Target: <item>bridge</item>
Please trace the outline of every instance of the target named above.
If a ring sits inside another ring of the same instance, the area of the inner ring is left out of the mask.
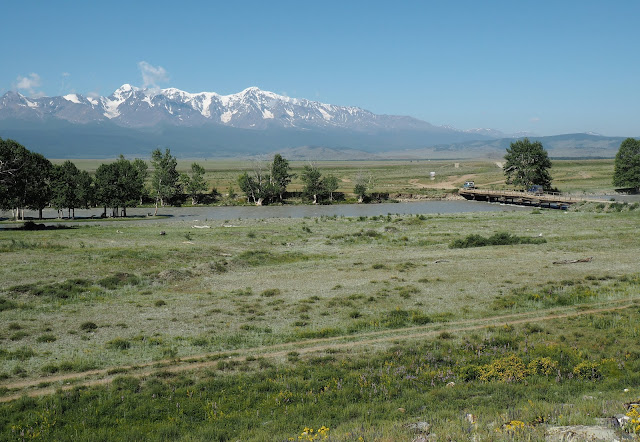
[[[468,200],[473,200],[511,204],[544,207],[562,209],[566,209],[571,205],[577,203],[587,201],[606,202],[598,200],[580,197],[563,195],[559,193],[552,192],[536,193],[524,191],[510,190],[488,190],[474,188],[470,189],[460,189],[458,194]]]

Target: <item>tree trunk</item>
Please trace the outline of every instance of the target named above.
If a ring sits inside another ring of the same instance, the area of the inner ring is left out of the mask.
[[[155,209],[154,216],[157,216],[158,208],[158,199],[156,199],[155,205]]]
[[[41,208],[39,208],[39,220],[42,220],[43,218],[43,209]]]
[[[126,207],[123,207],[122,212],[122,216],[126,218],[127,216],[126,211]]]
[[[262,206],[263,204],[263,198],[258,198],[258,200],[256,202],[256,206]]]
[[[72,208],[72,219],[75,219],[75,208]]]
[[[317,204],[317,194],[314,194],[313,197],[313,203],[314,205]]]

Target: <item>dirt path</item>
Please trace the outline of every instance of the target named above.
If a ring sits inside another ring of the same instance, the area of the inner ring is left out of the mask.
[[[471,180],[477,176],[477,174],[469,174],[461,176],[450,176],[447,180],[443,181],[435,182],[432,184],[424,184],[419,182],[419,179],[411,179],[407,182],[415,187],[420,188],[426,188],[449,189],[455,189],[461,187],[460,184],[466,181]]]
[[[301,354],[324,352],[329,349],[349,349],[400,340],[413,340],[436,336],[443,332],[455,333],[476,330],[501,325],[513,325],[536,321],[546,321],[625,309],[633,306],[640,298],[627,299],[591,304],[589,309],[584,309],[584,305],[511,314],[446,323],[438,323],[400,329],[384,330],[354,335],[314,339],[232,351],[210,353],[139,364],[51,376],[35,379],[1,384],[0,387],[9,390],[4,396],[0,396],[0,402],[6,402],[18,399],[24,395],[35,397],[52,394],[60,390],[108,384],[116,377],[123,374],[140,378],[149,376],[158,371],[177,372],[214,367],[220,360],[243,362],[250,356],[270,358],[284,358],[291,350]]]

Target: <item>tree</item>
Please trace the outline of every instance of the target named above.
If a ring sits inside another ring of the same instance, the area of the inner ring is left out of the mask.
[[[61,218],[61,212],[63,208],[68,208],[68,218],[72,217],[71,213],[73,210],[73,217],[75,217],[75,209],[78,204],[77,185],[77,178],[81,175],[75,164],[68,160],[61,165],[54,166],[52,184],[52,194],[51,203],[58,211],[58,217]]]
[[[159,149],[155,149],[152,153],[152,158],[151,162],[154,169],[152,177],[152,187],[155,194],[155,211],[154,216],[157,215],[158,207],[159,203],[162,207],[166,201],[177,193],[179,189],[179,174],[177,171],[177,159],[171,155],[170,150],[166,148],[164,154]]]
[[[507,184],[512,184],[527,189],[532,185],[542,185],[545,190],[551,189],[551,177],[549,173],[552,164],[545,149],[539,141],[531,143],[528,138],[525,138],[511,143],[504,158],[505,158],[504,172],[506,177]]]
[[[621,143],[618,153],[615,158],[614,169],[613,183],[616,187],[640,190],[640,141],[633,138],[628,138]]]
[[[339,184],[338,183],[338,178],[333,175],[328,175],[323,181],[325,191],[330,194],[329,195],[329,200],[333,202],[333,194],[337,189]]]
[[[353,182],[355,182],[354,188],[354,192],[358,198],[358,203],[364,202],[366,195],[367,190],[373,187],[373,176],[370,172],[367,176],[361,169]]]
[[[295,176],[295,174],[289,173],[290,167],[289,162],[279,154],[276,154],[271,165],[271,169],[270,182],[274,187],[275,192],[278,194],[279,201],[283,202],[283,195],[286,191],[287,186]]]
[[[42,216],[42,211],[49,203],[51,196],[51,188],[50,184],[53,167],[50,161],[41,155],[30,151],[20,144],[10,139],[4,140],[0,139],[0,208],[13,210],[17,220],[21,213],[24,220],[24,208],[30,208],[38,211],[40,220]]]
[[[258,206],[269,203],[274,200],[278,194],[278,190],[276,186],[271,180],[270,174],[264,172],[263,163],[255,162],[251,176],[247,171],[238,177],[238,184],[240,188],[245,194],[247,201],[252,201]]]
[[[78,170],[74,163],[68,160],[61,165],[54,166],[51,185],[52,189],[52,194],[51,203],[58,211],[58,216],[61,217],[60,213],[63,208],[68,208],[68,218],[75,218],[75,208],[87,208],[93,203],[93,189],[92,184],[93,180],[88,172]]]
[[[185,174],[181,174],[180,179],[186,192],[192,198],[192,205],[195,205],[201,196],[203,191],[207,190],[207,184],[204,179],[205,169],[197,163],[192,163],[191,168],[191,175]]]
[[[137,165],[126,159],[121,155],[117,161],[113,163],[100,165],[96,171],[95,178],[95,194],[97,203],[104,207],[104,216],[106,216],[106,211],[107,207],[111,207],[113,216],[118,217],[119,208],[122,208],[122,215],[126,217],[126,208],[136,205],[139,201],[144,192],[144,187],[143,170]]]
[[[140,197],[140,206],[143,202],[143,198],[148,197],[149,192],[145,184],[149,174],[148,170],[148,166],[146,162],[141,159],[137,158],[132,162],[133,166],[137,169],[138,173],[137,177],[138,181],[138,185],[141,190]]]
[[[303,190],[303,195],[307,198],[312,200],[313,204],[317,204],[324,193],[325,189],[321,173],[317,167],[313,164],[305,165],[301,174],[301,179],[304,185]]]

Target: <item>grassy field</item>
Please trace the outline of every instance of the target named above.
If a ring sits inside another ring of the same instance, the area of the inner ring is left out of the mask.
[[[211,228],[197,229],[183,221],[160,224],[121,223],[105,226],[83,225],[44,231],[0,230],[0,390],[2,394],[0,439],[89,440],[299,440],[412,440],[418,422],[429,422],[431,434],[456,439],[538,440],[549,425],[592,424],[598,419],[625,412],[622,404],[640,398],[640,365],[637,347],[640,313],[640,277],[637,264],[640,222],[636,205],[566,211],[541,210],[444,215],[202,221]],[[556,171],[573,191],[593,189],[581,171],[604,184],[610,162],[567,163]],[[477,174],[476,183],[488,185],[501,176],[498,167],[479,163],[459,165],[441,163],[435,170],[444,177]],[[434,165],[382,165],[375,171],[376,178],[397,188]],[[465,243],[473,233],[486,237],[502,232],[535,243],[452,249],[455,240]],[[335,165],[334,174],[345,177],[357,172],[359,165]]]
[[[510,188],[504,184],[504,175],[500,164],[489,161],[415,161],[325,161],[315,162],[324,175],[332,174],[340,179],[339,192],[352,193],[356,177],[360,174],[373,179],[370,191],[390,193],[440,195],[452,192],[461,187],[466,180],[474,180],[480,187],[493,189]],[[560,191],[580,194],[585,193],[609,193],[613,191],[612,179],[614,164],[612,160],[554,160],[551,172],[553,183]],[[237,178],[243,172],[252,170],[254,162],[247,160],[196,160],[178,160],[178,170],[187,173],[192,162],[197,162],[204,167],[209,188],[216,187],[219,192],[226,194],[231,186],[238,192]],[[80,169],[94,172],[101,163],[108,160],[72,160]],[[302,185],[299,176],[305,162],[291,162],[293,170],[298,176],[289,187],[290,191],[302,190]],[[435,172],[435,180],[430,180],[430,172]],[[64,160],[53,160],[54,163],[60,163]],[[263,165],[267,167],[268,159]]]

